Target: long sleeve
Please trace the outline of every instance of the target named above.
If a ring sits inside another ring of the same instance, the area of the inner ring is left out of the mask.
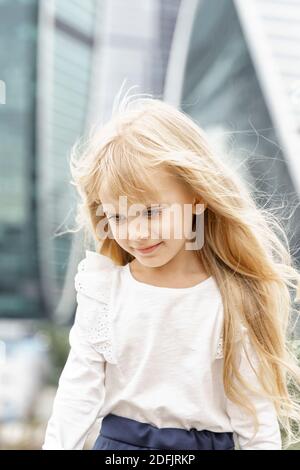
[[[259,428],[253,440],[250,441],[254,432],[253,418],[242,408],[227,398],[226,401],[226,409],[231,421],[232,427],[236,436],[238,444],[240,450],[282,450],[282,443],[280,429],[276,411],[273,402],[265,397],[246,391],[256,410],[259,423]],[[249,363],[243,350],[240,360],[239,370],[241,374],[251,385],[256,390],[260,390],[261,388],[255,373]],[[246,340],[246,348],[252,364],[257,365],[257,356],[252,348],[248,339]]]
[[[99,415],[105,399],[105,362],[116,364],[110,306],[110,290],[114,263],[105,256],[86,250],[86,257],[78,264],[78,271],[75,277],[75,286],[77,293],[77,306],[74,323],[69,334],[70,351],[64,367],[59,379],[57,392],[53,404],[52,413],[48,422],[42,450],[77,450],[82,449],[89,432]]]
[[[81,336],[76,321],[70,331],[69,339],[71,347],[68,358],[60,377],[57,391],[53,405],[52,414],[48,422],[44,443],[42,448],[45,450],[68,450],[82,449],[89,431],[95,421],[103,403],[105,394],[104,385],[105,370],[104,365],[105,361],[103,355],[97,352],[88,344],[84,340]]]

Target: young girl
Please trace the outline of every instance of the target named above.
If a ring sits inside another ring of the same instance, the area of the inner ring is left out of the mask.
[[[100,433],[93,446],[94,450],[178,449],[182,450],[283,449],[299,439],[295,428],[300,422],[300,407],[295,392],[299,392],[300,372],[291,341],[290,316],[293,311],[291,293],[300,279],[289,252],[275,231],[285,234],[276,218],[264,209],[258,208],[242,180],[210,150],[203,132],[189,117],[172,106],[157,99],[141,97],[130,100],[125,97],[110,121],[92,136],[90,144],[79,160],[71,156],[72,176],[82,199],[77,220],[93,235],[97,251],[86,250],[86,256],[80,261],[75,279],[77,306],[75,320],[70,332],[70,352],[62,373],[42,449],[82,449],[96,419],[101,419]]]

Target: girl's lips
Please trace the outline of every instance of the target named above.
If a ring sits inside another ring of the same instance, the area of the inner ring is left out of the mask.
[[[141,253],[149,253],[153,251],[159,246],[163,243],[161,242],[157,243],[159,244],[153,245],[144,249],[137,249],[135,250]]]

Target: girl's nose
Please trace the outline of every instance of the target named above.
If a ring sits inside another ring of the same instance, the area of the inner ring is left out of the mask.
[[[138,221],[133,221],[129,223],[128,224],[128,239],[132,241],[134,240],[135,241],[144,240],[149,238],[149,226],[148,221],[144,221],[136,222]]]

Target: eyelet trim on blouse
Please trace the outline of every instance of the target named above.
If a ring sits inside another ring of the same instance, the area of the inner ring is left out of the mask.
[[[217,346],[215,357],[216,359],[220,359],[224,357],[223,340],[223,331],[220,335]],[[237,341],[241,340],[242,338],[248,330],[244,325],[241,325],[241,331],[236,340]]]
[[[101,267],[91,270],[87,263],[86,257],[78,265],[78,271],[75,277],[75,288],[77,292],[77,297],[78,305],[82,306],[80,313],[80,320],[82,323],[84,335],[88,342],[92,344],[94,349],[105,357],[106,361],[116,364],[117,362],[115,354],[113,328],[112,321],[112,317],[109,306],[111,280],[109,275],[110,271],[106,269],[101,270]]]
[[[220,359],[224,357],[223,352],[223,334],[221,334],[217,345],[217,349],[215,357],[216,359]]]

